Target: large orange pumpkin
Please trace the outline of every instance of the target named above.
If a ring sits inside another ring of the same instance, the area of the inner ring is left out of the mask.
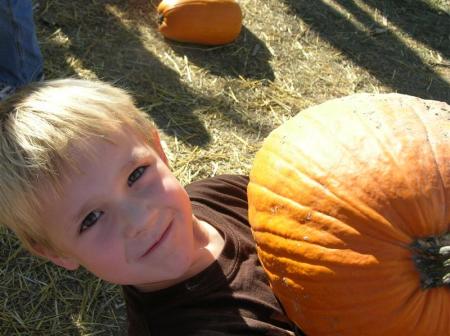
[[[240,32],[242,24],[242,13],[239,4],[234,0],[164,0],[157,6],[157,11],[159,15],[159,30],[166,38],[177,41],[194,43],[208,45],[219,45],[229,43],[236,39]]]
[[[257,154],[251,171],[248,191],[250,220],[260,259],[267,273],[274,292],[282,303],[289,317],[309,336],[415,335],[450,335],[450,106],[445,103],[396,94],[359,94],[330,101],[303,111],[270,134]]]

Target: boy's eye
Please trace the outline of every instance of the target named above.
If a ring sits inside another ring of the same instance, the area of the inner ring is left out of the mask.
[[[147,166],[140,166],[132,172],[128,178],[128,180],[127,182],[130,187],[141,177],[147,168]]]
[[[81,233],[89,228],[95,224],[100,218],[103,214],[105,212],[98,210],[97,211],[93,211],[88,214],[84,219],[81,224],[79,232]]]

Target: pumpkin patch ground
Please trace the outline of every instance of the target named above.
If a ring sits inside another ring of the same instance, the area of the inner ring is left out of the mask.
[[[450,103],[450,8],[446,0],[401,1],[355,0],[237,0],[242,12],[242,26],[236,40],[229,44],[209,47],[166,40],[158,29],[157,0],[104,0],[90,1],[36,0],[35,19],[45,63],[45,78],[74,77],[107,80],[129,90],[135,97],[138,105],[152,117],[160,130],[171,166],[182,184],[222,173],[249,174],[256,153],[269,133],[304,110],[335,98],[366,92],[372,94],[395,92],[430,100]],[[119,287],[99,281],[81,270],[76,273],[66,272],[30,256],[21,249],[11,233],[0,228],[1,335],[125,335],[125,308]],[[389,310],[409,294],[397,283],[406,278],[406,274],[390,280],[388,276],[397,266],[395,260],[390,267],[376,271],[377,277],[369,277],[364,273],[348,274],[349,281],[330,287],[322,286],[315,291],[325,298],[337,288],[354,291],[354,297],[363,294],[367,287],[354,283],[356,275],[369,284],[377,283],[392,295],[383,301],[373,297],[377,311]],[[394,248],[389,249],[393,240],[399,239],[404,243],[414,243],[396,231],[390,233],[375,231],[367,232],[384,259],[399,251]],[[375,136],[388,124],[382,119],[361,145],[396,151],[395,142],[389,137],[378,143]],[[332,160],[343,151],[326,151],[321,133],[311,128],[306,138],[313,155],[324,151]],[[354,253],[337,254],[335,258],[348,258],[358,265],[373,265],[377,262],[369,245]],[[304,245],[320,238],[328,244],[343,244],[334,236],[312,230],[290,242]],[[448,239],[444,236],[436,243],[425,239],[410,246],[417,251],[435,249]],[[376,184],[384,185],[385,177],[380,170],[377,179],[358,181],[373,185],[372,199],[383,202]],[[448,318],[446,312],[424,311],[421,316],[429,322]],[[349,173],[362,167],[365,156],[355,161],[343,156]],[[403,174],[415,173],[416,159],[430,156],[409,157],[411,164]],[[438,277],[423,278],[424,286],[434,286]],[[344,305],[357,301],[352,297],[334,308],[350,309]],[[317,213],[302,214],[302,220],[316,219]],[[332,144],[339,143],[340,135],[336,132],[335,137],[327,140]],[[355,212],[333,214],[355,219]],[[407,122],[397,128],[419,127],[414,123]],[[322,309],[312,298],[309,309]],[[366,166],[376,171],[379,165],[367,161]],[[280,279],[293,287],[291,276]],[[349,196],[356,197],[359,190],[350,188]],[[354,145],[348,150],[359,154],[359,145]],[[367,307],[353,306],[353,311],[361,309],[371,314]],[[418,272],[415,263],[410,263],[409,271]],[[428,256],[418,252],[417,262],[423,258]],[[355,239],[355,232],[342,231]],[[386,281],[378,280],[384,271]],[[344,120],[342,128],[352,124]],[[427,175],[422,171],[424,182],[428,181]],[[332,127],[342,127],[336,120]],[[285,209],[273,207],[282,214]],[[395,312],[388,319],[396,319]],[[369,109],[359,112],[370,114]]]

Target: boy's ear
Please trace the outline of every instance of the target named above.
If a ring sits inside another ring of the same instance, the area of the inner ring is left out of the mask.
[[[48,248],[42,246],[37,244],[36,244],[34,245],[33,246],[33,252],[39,256],[50,261],[56,265],[64,268],[68,270],[75,270],[79,268],[79,264],[72,259],[68,257],[61,256],[57,254],[53,251]]]
[[[160,137],[158,131],[155,129],[153,129],[152,133],[152,137],[153,147],[154,149],[165,163],[168,167],[169,163],[167,157],[162,147]]]

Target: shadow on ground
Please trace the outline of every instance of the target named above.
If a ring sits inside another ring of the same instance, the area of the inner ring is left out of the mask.
[[[215,47],[205,47],[167,41],[172,48],[176,53],[187,57],[190,61],[215,75],[220,76],[241,77],[246,79],[255,80],[267,80],[272,81],[276,78],[269,62],[272,56],[265,44],[247,28],[243,26],[240,34],[234,42],[228,45]]]
[[[433,99],[450,102],[450,89],[449,78],[444,78],[438,71],[439,66],[449,66],[444,64],[425,64],[420,56],[410,48],[390,30],[389,25],[394,25],[405,33],[421,43],[441,53],[442,57],[448,57],[450,53],[450,21],[448,15],[437,11],[421,1],[397,0],[399,1],[363,0],[366,4],[387,17],[388,27],[381,26],[352,0],[339,0],[333,1],[365,26],[364,30],[358,29],[354,23],[350,22],[344,14],[322,0],[313,1],[299,0],[280,0],[289,5],[295,14],[308,24],[321,38],[340,50],[357,65],[364,68],[381,82],[399,93],[409,94],[427,99]]]
[[[143,45],[137,33],[124,26],[119,18],[104,7],[109,4],[115,5],[119,1],[86,2],[85,7],[81,10],[74,5],[70,7],[57,1],[51,1],[39,17],[41,23],[48,28],[45,33],[49,34],[53,31],[61,37],[50,39],[51,43],[44,48],[44,54],[46,58],[52,57],[52,61],[47,63],[56,64],[55,58],[62,59],[56,63],[63,68],[50,69],[50,77],[64,77],[72,75],[76,72],[85,71],[84,76],[98,78],[128,89],[137,100],[137,104],[149,113],[159,128],[170,135],[178,137],[189,144],[202,146],[207,144],[210,140],[209,134],[200,120],[194,113],[194,107],[198,97],[180,82],[178,73],[161,63],[157,57]],[[60,39],[67,40],[62,43],[58,43]]]
[[[238,127],[245,125],[252,127],[252,121],[243,119],[242,115],[234,110],[233,103],[224,96],[216,97],[208,97],[193,90],[180,81],[179,74],[161,62],[159,58],[151,51],[152,45],[146,45],[138,28],[139,24],[146,20],[149,26],[153,25],[154,8],[150,6],[141,6],[139,16],[129,8],[127,2],[119,0],[108,0],[97,2],[86,2],[82,10],[74,4],[70,5],[64,4],[63,0],[48,1],[37,16],[37,20],[41,35],[45,36],[48,42],[43,44],[43,52],[46,59],[52,58],[52,62],[46,62],[47,78],[74,77],[84,70],[83,77],[92,77],[114,83],[129,90],[136,99],[138,105],[150,115],[160,129],[170,136],[175,136],[181,141],[193,146],[206,146],[211,140],[211,135],[197,115],[213,106]],[[273,72],[268,64],[270,54],[264,44],[248,30],[244,28],[237,42],[221,49],[201,51],[190,49],[186,51],[186,45],[173,47],[191,60],[215,74],[226,76],[246,76],[252,78],[274,78]],[[242,56],[242,48],[247,48],[248,59],[241,60],[231,54],[238,51]],[[114,13],[110,8],[117,8],[119,13]],[[119,17],[127,12],[126,17]],[[254,124],[255,129],[261,126]]]

